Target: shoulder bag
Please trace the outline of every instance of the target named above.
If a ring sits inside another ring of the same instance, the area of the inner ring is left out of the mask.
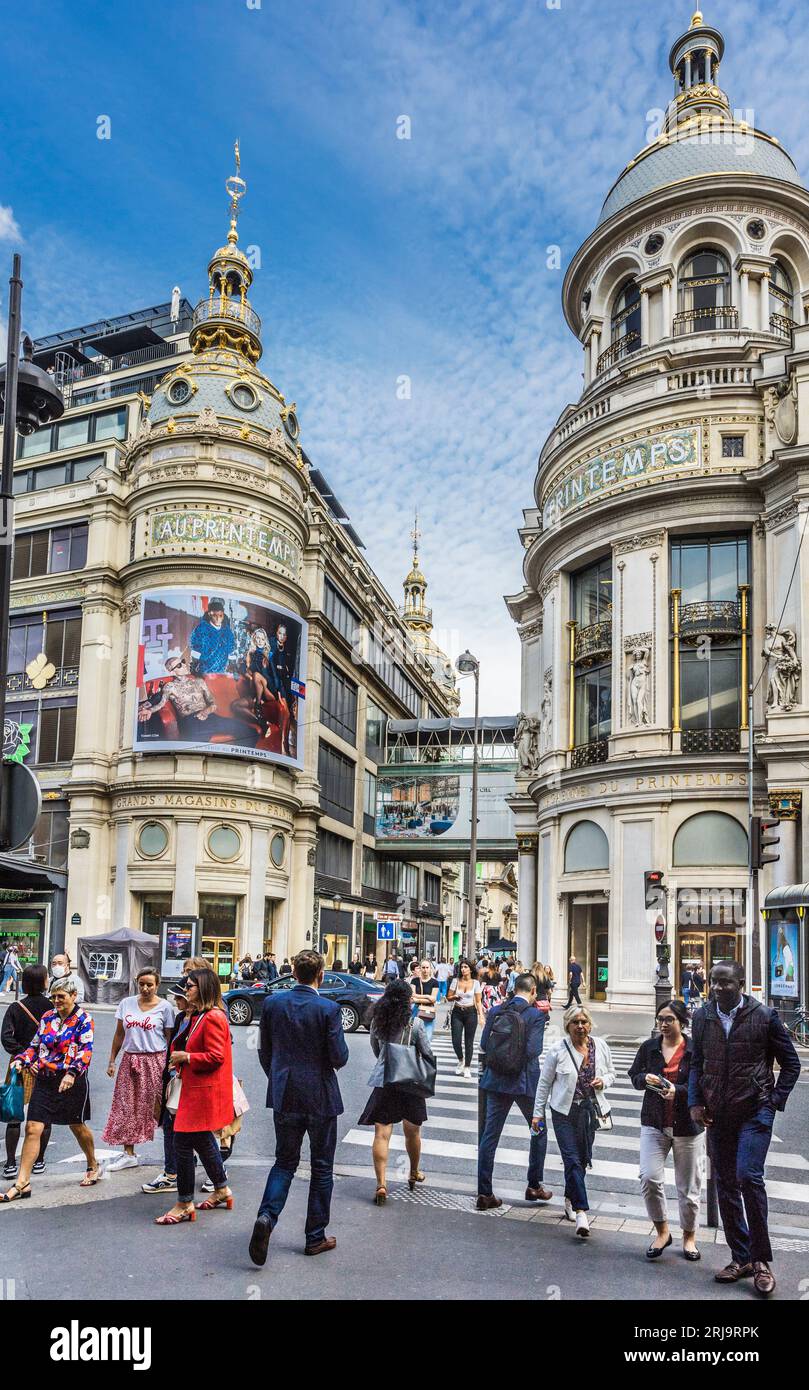
[[[391,1086],[408,1094],[425,1098],[434,1096],[437,1072],[437,1063],[430,1063],[412,1043],[412,1020],[404,1029],[400,1043],[389,1041],[385,1043],[383,1082],[384,1087]]]
[[[614,1125],[610,1107],[605,1094],[603,1090],[592,1090],[590,1098],[592,1106],[596,1127],[601,1130],[612,1130]],[[578,1073],[580,1065],[576,1060],[575,1054],[567,1038],[563,1040]]]

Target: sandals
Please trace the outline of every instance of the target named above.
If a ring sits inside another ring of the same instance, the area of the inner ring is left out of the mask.
[[[88,1188],[97,1184],[104,1177],[104,1170],[100,1164],[96,1164],[95,1169],[88,1168],[85,1173],[85,1177],[81,1181],[79,1185],[84,1188]]]
[[[232,1193],[226,1196],[216,1197],[210,1197],[196,1205],[196,1210],[209,1211],[220,1207],[224,1207],[228,1210],[233,1210],[234,1199]]]
[[[418,1183],[423,1183],[426,1178],[425,1172],[417,1171],[415,1173],[411,1173],[408,1178],[408,1186],[411,1192],[414,1191],[415,1185]]]
[[[196,1210],[192,1208],[179,1215],[174,1215],[171,1213],[167,1213],[159,1217],[156,1217],[154,1223],[163,1226],[169,1226],[186,1222],[192,1222],[196,1221]]]
[[[387,1198],[387,1189],[384,1185],[377,1188],[374,1198],[374,1205],[381,1206],[385,1205]]]
[[[30,1183],[21,1188],[16,1182],[9,1191],[16,1193],[14,1197],[7,1192],[0,1195],[0,1202],[5,1203],[10,1203],[31,1197],[32,1193]]]

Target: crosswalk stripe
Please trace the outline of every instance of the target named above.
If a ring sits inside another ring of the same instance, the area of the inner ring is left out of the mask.
[[[477,1145],[429,1138],[422,1138],[422,1154],[477,1161]],[[626,1180],[638,1184],[638,1164],[602,1160],[594,1157],[590,1173],[596,1177]],[[767,1190],[771,1198],[809,1205],[809,1185],[768,1179]],[[494,1165],[524,1167],[527,1161],[526,1150],[511,1150],[499,1148]],[[368,1147],[372,1145],[374,1136],[372,1131],[351,1129],[344,1137],[343,1142]],[[562,1159],[554,1152],[549,1151],[546,1160],[546,1168],[561,1172],[563,1168]],[[403,1136],[394,1133],[391,1137],[390,1148],[399,1151],[405,1148]],[[666,1169],[666,1186],[674,1191],[675,1187],[672,1175]]]

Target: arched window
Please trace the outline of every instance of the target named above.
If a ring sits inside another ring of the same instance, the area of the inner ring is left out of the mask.
[[[609,843],[606,835],[599,825],[591,821],[587,820],[578,823],[570,831],[565,842],[564,859],[564,873],[603,870],[609,869]]]
[[[792,280],[782,262],[775,260],[770,271],[769,288],[770,331],[789,337],[794,326],[794,293]]]
[[[748,862],[748,843],[746,831],[736,819],[724,813],[716,812],[697,813],[682,824],[674,838],[672,861],[674,867],[707,867],[746,866]]]
[[[616,356],[637,350],[641,345],[641,302],[639,289],[635,279],[627,280],[614,299],[611,320],[611,344],[616,350]]]
[[[730,305],[730,270],[728,261],[724,254],[711,248],[701,248],[690,254],[680,267],[678,282],[678,312],[675,319],[675,331],[679,334],[708,331],[724,328],[735,328],[737,324],[737,310]]]

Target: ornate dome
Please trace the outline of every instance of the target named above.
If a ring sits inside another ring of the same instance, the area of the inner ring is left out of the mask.
[[[244,435],[258,431],[274,437],[276,444],[282,441],[292,455],[297,457],[299,428],[294,405],[288,406],[276,388],[244,355],[231,348],[210,349],[179,365],[163,378],[152,396],[147,417],[152,427],[173,420],[177,423],[195,421],[205,409],[213,411],[218,421],[240,428]]]

